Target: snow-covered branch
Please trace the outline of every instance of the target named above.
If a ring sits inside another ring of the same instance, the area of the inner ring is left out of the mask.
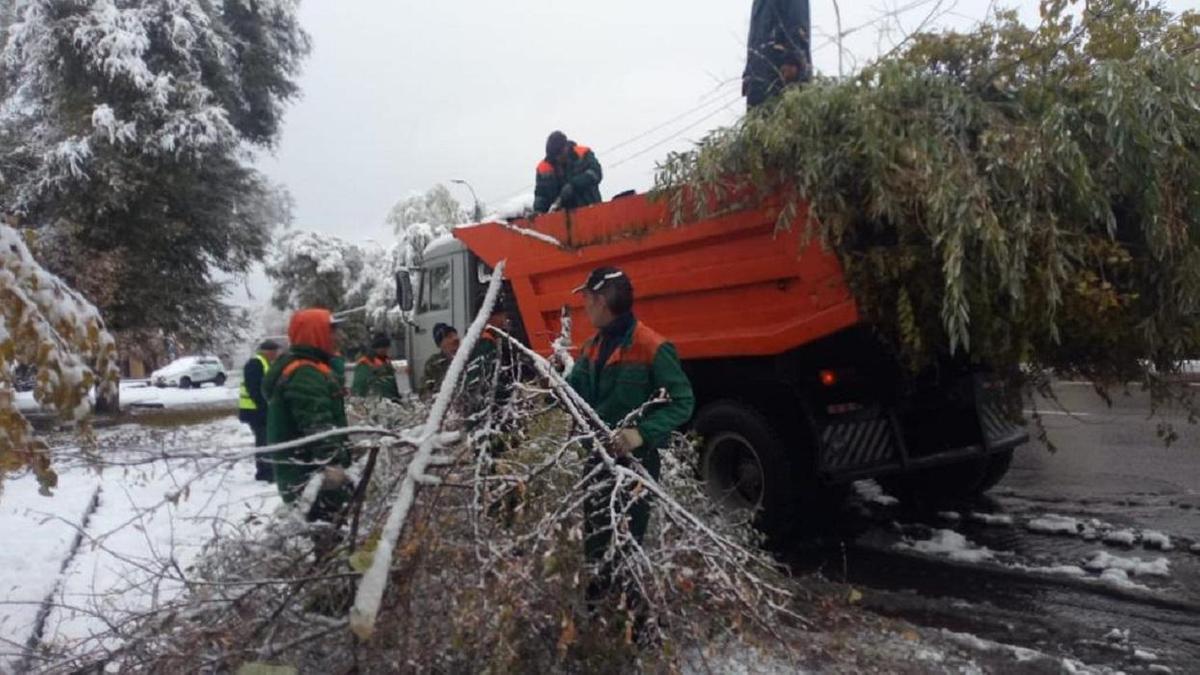
[[[361,639],[368,639],[373,633],[394,551],[414,501],[418,485],[436,483],[426,472],[435,462],[434,452],[442,447],[438,440],[438,433],[449,408],[452,396],[491,314],[499,295],[505,262],[501,261],[495,268],[482,306],[463,339],[438,392],[423,430],[419,449],[406,470],[400,489],[382,533],[371,564],[360,583],[350,618],[350,626]]]

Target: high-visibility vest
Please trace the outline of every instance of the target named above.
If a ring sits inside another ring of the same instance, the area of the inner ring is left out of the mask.
[[[244,377],[239,389],[239,410],[257,411],[257,406],[254,400],[250,395],[245,382]],[[270,364],[266,357],[261,354],[256,354],[254,358],[258,359],[261,363],[263,367],[263,373],[264,379],[269,369]]]

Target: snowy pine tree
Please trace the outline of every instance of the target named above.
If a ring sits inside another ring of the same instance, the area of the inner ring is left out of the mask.
[[[298,92],[294,79],[310,43],[296,21],[296,0],[25,0],[16,3],[11,24],[4,27],[0,77],[0,203],[38,233],[35,251],[46,265],[96,303],[113,329],[127,335],[162,330],[199,345],[222,333],[231,314],[224,302],[227,278],[242,275],[265,254],[271,229],[288,218],[287,202],[250,164],[252,148],[271,146],[278,134],[284,105]]]

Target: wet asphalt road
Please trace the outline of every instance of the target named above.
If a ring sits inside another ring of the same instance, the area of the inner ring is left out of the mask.
[[[1055,387],[1057,401],[1039,400],[1029,405],[1043,413],[1041,418],[1054,452],[1036,440],[1018,450],[1008,476],[983,499],[925,509],[859,500],[856,525],[845,528],[845,545],[792,555],[796,567],[814,569],[863,589],[866,608],[925,626],[963,632],[1103,668],[1137,673],[1168,667],[1175,673],[1200,672],[1200,554],[1190,549],[1200,541],[1200,426],[1191,425],[1180,411],[1164,411],[1152,418],[1147,395],[1117,393],[1110,408],[1088,385],[1064,383]],[[1166,558],[1169,575],[1130,574],[1128,584],[1101,580],[1098,573],[1074,574],[1048,573],[1053,567],[1080,566],[1101,552],[1121,558],[1151,561]],[[986,547],[992,554],[987,560],[954,560],[949,556],[903,550],[904,545],[932,538],[945,529],[961,535],[975,548]],[[1154,530],[1170,537],[1172,548],[1164,551],[1142,540],[1131,545],[1104,543],[1103,533],[1124,530],[1140,534]],[[1080,531],[1054,534],[1036,531],[1036,522],[1049,516],[1074,518]],[[1157,436],[1162,422],[1172,423],[1179,438],[1167,448]],[[981,523],[980,513],[1013,521]]]

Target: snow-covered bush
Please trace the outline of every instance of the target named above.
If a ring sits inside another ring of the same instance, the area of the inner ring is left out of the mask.
[[[75,291],[41,267],[33,257],[18,231],[0,223],[0,474],[27,466],[36,472],[43,484],[53,484],[54,478],[43,444],[34,437],[29,423],[17,409],[12,372],[17,364],[36,368],[35,398],[42,406],[58,411],[66,420],[81,421],[90,413],[89,394],[97,385],[107,394],[114,393],[118,379],[115,344],[97,310]]]

